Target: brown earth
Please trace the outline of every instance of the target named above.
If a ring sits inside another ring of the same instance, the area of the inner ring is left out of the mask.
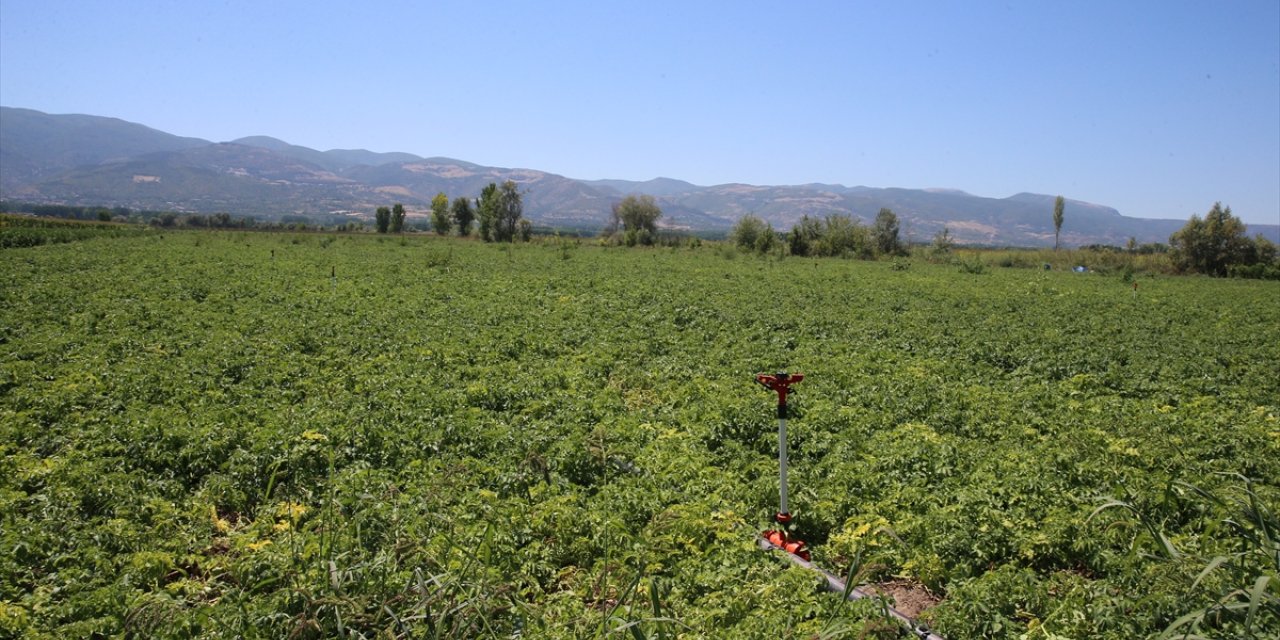
[[[921,584],[905,580],[892,580],[863,587],[866,591],[887,596],[893,601],[893,608],[910,618],[915,619],[922,612],[938,604],[942,600]]]

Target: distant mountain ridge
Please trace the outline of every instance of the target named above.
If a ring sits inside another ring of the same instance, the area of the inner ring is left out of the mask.
[[[1021,193],[1002,199],[977,196],[953,189],[882,188],[813,183],[783,186],[736,184],[701,186],[668,177],[646,181],[578,180],[539,170],[487,167],[451,158],[425,157],[403,152],[381,153],[361,149],[320,151],[267,136],[251,136],[224,143],[176,136],[124,120],[86,115],[52,115],[33,110],[0,107],[0,198],[36,202],[118,206],[206,213],[222,212],[271,218],[286,215],[371,217],[375,207],[402,201],[412,214],[424,214],[435,194],[475,197],[488,182],[516,181],[525,192],[525,213],[534,223],[551,226],[599,229],[609,223],[611,206],[629,193],[654,195],[664,212],[663,227],[723,233],[745,214],[758,215],[782,232],[804,216],[849,215],[869,224],[883,206],[899,215],[906,239],[925,243],[945,226],[959,242],[1007,246],[1052,246],[1052,195]],[[1127,218],[1111,207],[1068,199],[1061,239],[1066,245],[1101,244],[1123,245],[1131,236],[1142,242],[1163,242],[1186,221]],[[1251,225],[1249,229],[1280,241],[1280,225]]]
[[[657,197],[675,195],[698,190],[702,188],[684,181],[661,177],[641,182],[613,179],[581,181],[585,184],[607,192],[615,193],[620,195],[645,194]]]
[[[321,152],[316,150],[291,144],[269,136],[252,136],[230,141],[235,144],[268,149],[298,159],[308,161],[331,171],[338,171],[360,165],[374,166],[393,163],[416,162],[424,159],[413,154],[400,152],[378,153],[362,149],[350,150],[335,149]]]
[[[206,140],[176,136],[141,125],[113,118],[83,115],[52,116],[36,110],[0,107],[0,190],[6,191],[15,187],[36,182],[75,167],[98,164],[112,159],[121,159],[152,152],[178,150],[212,144]]]

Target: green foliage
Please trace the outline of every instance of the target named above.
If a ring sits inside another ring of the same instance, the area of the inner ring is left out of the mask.
[[[871,232],[857,221],[845,215],[833,214],[820,221],[804,215],[787,236],[788,250],[791,255],[810,256],[868,258],[874,257],[878,240]],[[897,241],[897,218],[887,208],[880,213],[889,213],[876,221],[884,227],[877,233],[883,233],[887,246],[900,246]]]
[[[433,199],[431,204],[432,214],[432,226],[434,231],[439,235],[448,235],[451,229],[453,221],[449,211],[450,202],[447,196],[444,192],[439,192]]]
[[[402,233],[404,229],[406,214],[404,206],[400,203],[395,203],[392,208],[390,223],[390,233]]]
[[[44,220],[59,218],[68,223],[111,222],[117,223],[115,228],[122,228],[122,224],[148,224],[154,227],[169,228],[283,230],[298,230],[318,228],[327,225],[332,229],[341,230],[361,223],[348,221],[345,216],[331,216],[319,222],[311,217],[292,214],[282,215],[276,220],[258,220],[251,216],[234,215],[226,212],[221,212],[210,214],[180,213],[172,211],[132,210],[125,207],[88,207],[57,205],[40,205],[20,204],[12,211],[27,211]],[[55,228],[54,225],[42,225],[42,228]],[[0,211],[5,211],[4,203],[0,203]],[[79,228],[84,229],[91,228],[82,224]]]
[[[523,207],[521,194],[515,181],[507,180],[494,191],[490,191],[487,197],[482,192],[482,230],[484,226],[484,211],[486,206],[490,207],[489,211],[490,231],[493,241],[502,242],[511,242],[519,237],[524,240],[527,232],[521,224]]]
[[[945,598],[924,616],[945,637],[1129,639],[1162,633],[1274,637],[1274,569],[1265,553],[1280,492],[1280,381],[1275,374],[1280,312],[1277,282],[1144,277],[1139,296],[1117,279],[1041,270],[991,269],[978,279],[947,265],[833,260],[724,260],[705,250],[630,251],[550,242],[497,246],[418,234],[401,238],[149,230],[126,237],[0,251],[0,617],[0,635],[39,637],[858,637],[884,633],[877,602],[845,603],[753,545],[777,505],[774,399],[751,382],[751,373],[787,368],[808,374],[791,401],[791,506],[819,564],[835,571],[857,561],[866,579],[922,582]],[[1102,495],[1126,502],[1093,516]],[[733,243],[716,243],[718,255],[737,255]]]
[[[1087,246],[1077,249],[975,249],[971,248],[953,249],[935,254],[932,248],[926,249],[926,254],[936,262],[980,261],[989,267],[1070,271],[1077,266],[1085,266],[1091,275],[1120,275],[1123,280],[1126,276],[1133,278],[1141,275],[1172,274],[1176,272],[1166,254],[1157,252],[1145,253],[1141,252],[1131,253],[1117,247],[1094,247]]]
[[[0,249],[30,247],[48,244],[59,244],[99,238],[108,238],[134,236],[148,232],[145,228],[115,224],[102,224],[72,220],[64,220],[0,214]]]
[[[930,255],[935,259],[944,258],[950,255],[955,245],[947,227],[943,227],[943,229],[936,233],[930,248]]]
[[[453,200],[451,212],[452,218],[457,227],[459,236],[469,236],[471,232],[471,227],[475,219],[475,215],[472,209],[470,199],[465,197],[458,197]]]
[[[651,195],[629,195],[612,207],[612,218],[610,226],[606,231],[606,235],[612,235],[620,231],[626,235],[626,242],[630,247],[636,244],[651,245],[657,236],[657,221],[663,214]]]
[[[1239,474],[1230,474],[1229,478],[1239,481],[1242,486],[1229,488],[1232,497],[1222,498],[1193,484],[1177,481],[1171,488],[1177,491],[1174,498],[1201,512],[1216,514],[1221,520],[1210,525],[1209,530],[1219,533],[1217,550],[1227,550],[1219,555],[1189,554],[1179,550],[1161,523],[1133,502],[1111,498],[1094,510],[1091,519],[1110,509],[1122,509],[1141,523],[1141,530],[1148,537],[1145,545],[1155,549],[1154,557],[1174,566],[1174,571],[1199,568],[1189,587],[1191,610],[1178,617],[1160,634],[1160,638],[1211,637],[1261,638],[1280,628],[1280,520],[1266,496],[1260,495],[1252,480]]]
[[[904,248],[899,238],[900,224],[898,219],[891,209],[882,208],[877,215],[872,232],[873,239],[877,253],[888,256],[895,256],[904,253]]]
[[[1053,214],[1053,222],[1055,230],[1055,242],[1054,249],[1057,250],[1060,246],[1059,241],[1060,233],[1064,220],[1065,199],[1060,195],[1055,198]]]
[[[1277,247],[1274,243],[1261,234],[1257,234],[1253,240],[1252,254],[1251,258],[1259,264],[1275,264],[1280,257]]]
[[[513,241],[519,233],[522,239],[528,240],[528,227],[521,226],[522,216],[522,197],[517,185],[514,181],[508,180],[501,185],[498,195],[497,222],[495,229],[495,239],[499,241]]]
[[[1264,280],[1280,280],[1280,263],[1273,261],[1269,263],[1260,263],[1249,265],[1232,265],[1228,267],[1227,276],[1235,278],[1261,279]]]
[[[800,256],[807,256],[812,255],[822,235],[822,222],[805,214],[788,235],[788,250],[791,255]]]
[[[126,218],[135,212],[126,207],[81,206],[77,205],[41,204],[5,201],[0,201],[0,213],[7,212],[26,212],[42,218],[62,218],[78,220],[96,220],[101,221],[105,212],[109,220],[112,216]]]
[[[975,256],[966,260],[958,260],[957,264],[962,272],[972,274],[982,274],[986,272],[986,264],[979,257]]]
[[[391,208],[381,206],[376,209],[375,215],[376,227],[378,233],[386,233],[390,230],[392,218]]]
[[[777,241],[776,233],[770,225],[758,216],[748,214],[739,219],[730,232],[730,237],[736,246],[747,251],[752,251],[762,254],[768,253],[775,245]]]
[[[1235,266],[1237,275],[1252,275],[1251,267],[1262,265],[1258,270],[1258,277],[1265,277],[1272,266],[1280,270],[1280,264],[1276,264],[1276,253],[1274,244],[1261,235],[1252,241],[1247,237],[1244,224],[1231,213],[1230,207],[1222,207],[1221,203],[1215,203],[1203,219],[1194,214],[1186,225],[1169,238],[1174,263],[1180,271],[1218,276],[1227,276]]]
[[[848,216],[833,214],[824,218],[822,234],[815,243],[813,253],[819,256],[858,258],[865,259],[874,257],[874,245],[869,230],[859,222]]]
[[[498,186],[494,183],[490,183],[482,189],[481,194],[477,200],[477,208],[479,223],[479,234],[486,243],[495,240],[494,232],[499,218],[499,205]]]

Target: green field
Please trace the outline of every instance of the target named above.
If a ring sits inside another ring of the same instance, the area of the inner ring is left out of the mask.
[[[1135,638],[1158,634],[1187,613],[1208,637],[1275,637],[1280,630],[1280,551],[1272,525],[1280,493],[1280,282],[1139,276],[1137,289],[1117,276],[991,267],[980,273],[918,260],[761,259],[711,243],[695,249],[621,249],[551,240],[513,246],[434,238],[195,232],[154,233],[0,250],[0,637],[723,637],[727,638],[894,637],[872,601],[849,603],[817,589],[812,575],[756,549],[753,534],[768,526],[777,498],[774,397],[751,381],[756,371],[803,371],[790,427],[792,509],[818,563],[840,573],[855,564],[863,581],[909,583],[942,599],[923,618],[949,638]]]

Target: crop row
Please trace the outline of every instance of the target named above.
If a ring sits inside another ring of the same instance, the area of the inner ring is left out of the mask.
[[[1211,606],[1235,587],[1226,573],[1195,580],[1206,559],[1243,548],[1227,503],[1206,502],[1180,481],[1225,499],[1242,493],[1241,474],[1265,504],[1275,505],[1280,474],[1280,291],[1274,283],[1144,278],[1137,289],[1115,277],[1023,270],[965,273],[951,266],[814,259],[726,259],[712,249],[608,249],[567,243],[500,246],[465,241],[205,232],[97,240],[0,252],[0,519],[0,624],[39,637],[132,633],[151,636],[417,635],[583,637],[631,627],[648,635],[755,637],[879,633],[875,604],[842,604],[754,547],[753,533],[767,526],[778,492],[772,398],[750,382],[755,371],[802,370],[807,376],[792,400],[792,508],[818,562],[836,571],[858,561],[868,580],[904,579],[943,598],[925,617],[949,637],[1014,637],[1037,627],[1064,637],[1130,638],[1160,631],[1186,612]],[[1134,507],[1093,513],[1110,496]],[[1276,625],[1276,611],[1265,609],[1251,625]],[[1245,572],[1267,570],[1261,558],[1245,555]],[[1179,553],[1161,558],[1161,535]]]

